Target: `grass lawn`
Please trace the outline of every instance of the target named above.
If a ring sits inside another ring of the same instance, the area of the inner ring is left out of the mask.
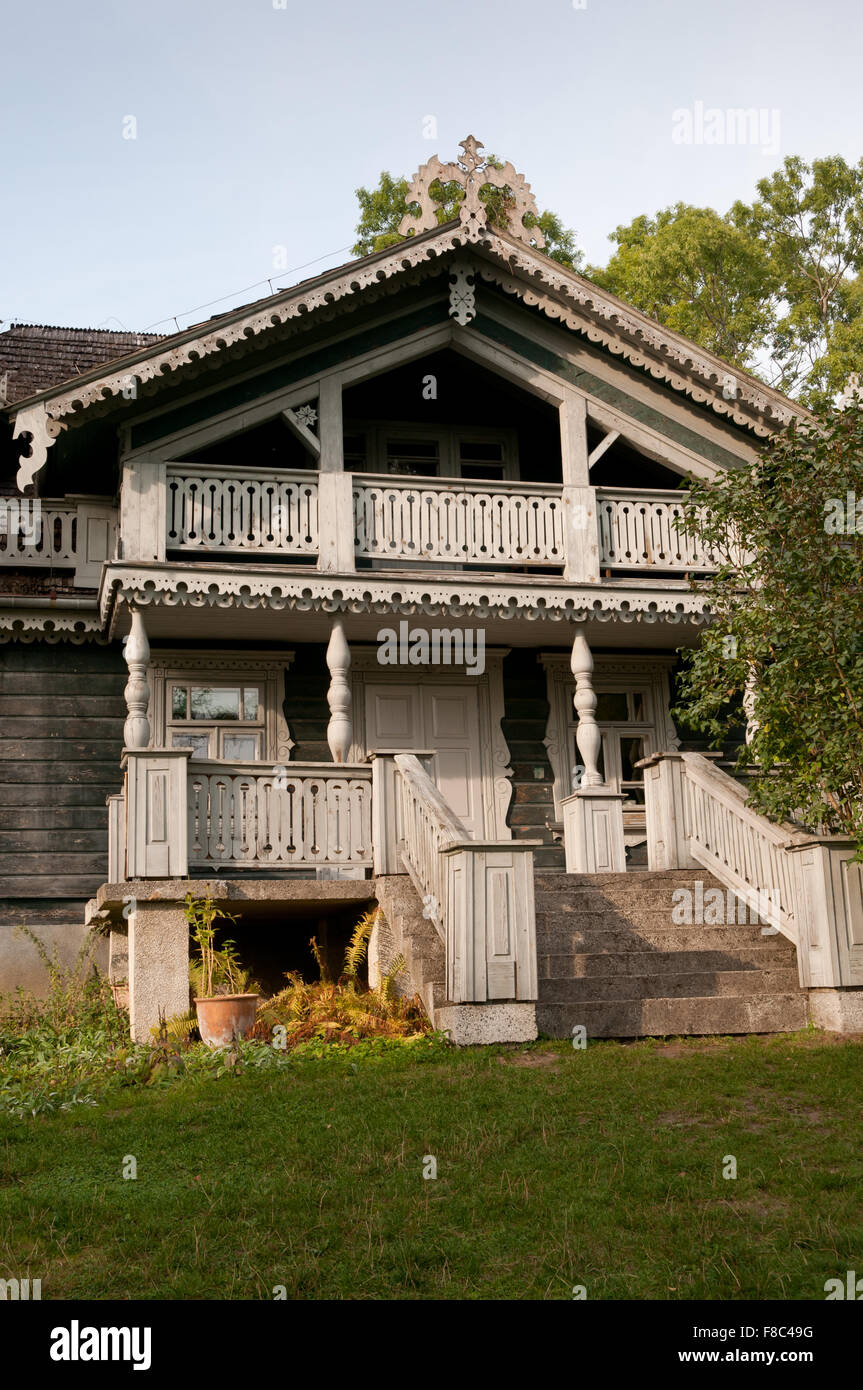
[[[0,1276],[42,1278],[42,1299],[269,1299],[280,1284],[290,1298],[571,1299],[574,1285],[585,1285],[588,1299],[824,1299],[824,1281],[863,1267],[862,1153],[863,1041],[807,1032],[788,1038],[591,1044],[581,1052],[564,1043],[443,1053],[432,1043],[351,1062],[348,1054],[291,1060],[286,1069],[112,1092],[102,1105],[24,1120],[0,1118]],[[137,1180],[121,1177],[126,1154],[137,1160]],[[726,1155],[737,1158],[737,1180],[722,1178]],[[426,1154],[437,1159],[437,1178],[422,1177]]]

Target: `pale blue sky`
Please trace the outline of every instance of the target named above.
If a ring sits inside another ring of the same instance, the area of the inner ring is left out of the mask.
[[[2,26],[0,268],[0,329],[14,321],[172,331],[174,314],[182,326],[267,292],[257,281],[287,284],[347,259],[356,221],[355,186],[375,183],[382,169],[409,174],[434,152],[451,159],[469,131],[527,175],[541,208],[550,207],[575,229],[590,261],[607,259],[607,232],[636,215],[678,200],[725,209],[792,152],[811,158],[837,152],[854,161],[863,155],[863,6],[859,0],[721,0],[589,0],[581,10],[570,0],[456,0],[336,3],[269,0],[73,0],[5,7]],[[765,154],[759,145],[675,144],[672,113],[702,102],[705,108],[757,108],[779,113],[778,143]],[[288,270],[325,258],[291,275],[274,267],[273,246],[285,246]],[[423,139],[423,118],[437,119],[438,139]],[[124,117],[136,117],[137,139],[123,139]]]

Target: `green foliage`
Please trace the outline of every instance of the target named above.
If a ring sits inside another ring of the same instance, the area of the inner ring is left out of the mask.
[[[405,240],[398,229],[407,211],[418,213],[418,205],[406,203],[410,184],[407,178],[395,178],[384,170],[375,189],[359,188],[355,190],[360,209],[360,218],[356,229],[357,239],[352,249],[354,255],[361,256],[379,251]],[[577,270],[583,257],[575,243],[575,234],[564,226],[560,218],[549,209],[535,217],[528,215],[525,219],[526,228],[538,225],[546,240],[545,252],[563,265]],[[456,217],[464,194],[460,183],[434,180],[429,189],[436,206],[437,224],[442,225]],[[480,192],[480,197],[486,204],[491,225],[505,228],[508,211],[514,201],[511,190],[487,185]],[[498,170],[504,166],[494,154],[486,156],[487,163]]]
[[[750,205],[738,200],[726,215],[678,203],[651,216],[641,215],[609,236],[617,248],[605,268],[589,267],[588,276],[641,310],[732,363],[759,375],[781,390],[812,404],[823,403],[844,386],[850,373],[863,367],[863,159],[855,167],[834,155],[808,164],[798,157],[787,157],[780,169],[757,184],[757,196]]]
[[[192,995],[200,998],[258,992],[258,987],[240,961],[235,943],[230,940],[224,941],[220,947],[216,946],[216,921],[220,919],[234,923],[237,919],[217,906],[212,897],[195,898],[190,890],[184,900],[184,913],[191,930],[192,940],[198,950],[198,958],[190,957],[189,979]]]
[[[680,203],[657,213],[655,217],[639,216],[628,226],[619,226],[610,238],[618,248],[604,269],[592,267],[587,272],[596,282],[679,333],[695,341],[732,364],[751,369],[772,326],[776,278],[763,245],[752,232],[738,224],[731,214],[721,217],[710,208],[697,208]]]
[[[754,466],[729,473],[715,484],[695,483],[687,510],[689,530],[725,558],[717,575],[698,586],[709,598],[715,621],[708,627],[698,648],[687,655],[677,714],[719,743],[743,724],[742,697],[750,674],[756,687],[750,717],[757,726],[749,746],[740,755],[740,770],[753,763],[766,771],[753,777],[750,794],[755,808],[770,816],[845,835],[863,849],[863,510],[863,456],[863,409],[826,407],[817,414],[817,428],[794,427],[768,445]],[[728,542],[736,534],[749,553],[743,561]]]
[[[361,1039],[386,1037],[401,1038],[428,1034],[429,1025],[418,998],[406,999],[396,994],[396,979],[406,970],[403,956],[394,960],[376,989],[364,988],[358,980],[358,971],[365,957],[368,941],[378,915],[376,910],[363,915],[355,927],[346,951],[342,976],[333,982],[326,974],[314,937],[310,944],[321,971],[321,979],[314,983],[307,983],[298,972],[289,973],[287,987],[259,1006],[253,1038],[270,1039],[274,1026],[284,1027],[286,1048],[292,1049],[304,1042],[353,1044]]]

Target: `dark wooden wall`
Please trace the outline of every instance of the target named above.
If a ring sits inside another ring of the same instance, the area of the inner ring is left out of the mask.
[[[0,647],[0,899],[88,899],[107,878],[107,795],[120,790],[122,777],[120,763],[125,705],[122,694],[127,678],[121,645],[10,643]]]

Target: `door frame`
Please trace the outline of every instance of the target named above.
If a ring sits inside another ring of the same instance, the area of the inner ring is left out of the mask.
[[[374,750],[367,746],[366,717],[366,685],[386,683],[415,685],[433,680],[437,684],[476,688],[480,737],[481,796],[486,835],[489,839],[512,840],[512,832],[506,821],[512,794],[510,753],[500,725],[505,711],[502,666],[510,648],[485,648],[485,670],[482,675],[467,675],[463,666],[432,667],[428,666],[396,667],[382,665],[377,661],[379,646],[351,645],[350,677],[352,696],[353,738],[349,756],[352,762],[365,762]]]

